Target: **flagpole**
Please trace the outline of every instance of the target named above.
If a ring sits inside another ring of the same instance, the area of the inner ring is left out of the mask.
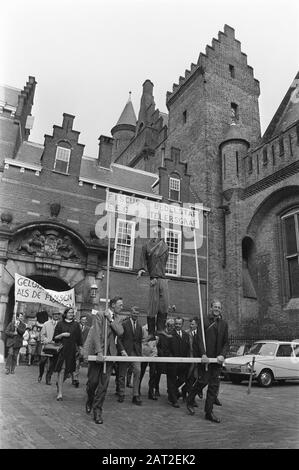
[[[195,226],[194,228],[194,248],[195,254],[196,272],[197,280],[198,296],[199,302],[200,318],[201,322],[202,338],[205,352],[206,354],[206,345],[204,329],[203,315],[202,308],[202,301],[200,285],[199,272],[198,260],[197,251],[196,232]]]
[[[110,260],[111,238],[111,212],[107,210],[108,220],[107,219],[108,239],[108,244],[107,263],[107,267],[106,288],[106,298],[105,311],[109,310],[108,309],[109,292],[110,282]],[[104,345],[104,356],[108,355],[107,354],[107,336],[108,324],[107,317],[105,317],[105,324]],[[107,188],[106,197],[106,201],[108,200],[109,194],[109,188]],[[103,371],[105,374],[106,372],[106,362],[104,362]],[[108,205],[107,208],[108,210]]]

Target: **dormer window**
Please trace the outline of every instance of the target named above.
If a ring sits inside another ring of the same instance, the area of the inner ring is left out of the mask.
[[[181,200],[180,199],[180,180],[179,178],[171,177],[169,179],[169,199],[177,201]]]
[[[71,150],[67,148],[58,146],[56,152],[54,167],[54,171],[55,170],[62,173],[68,173]]]

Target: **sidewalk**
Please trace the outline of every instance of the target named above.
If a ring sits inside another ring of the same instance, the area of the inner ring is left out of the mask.
[[[92,415],[85,414],[85,400],[86,368],[80,369],[80,387],[77,389],[72,386],[69,379],[64,386],[64,399],[61,403],[56,401],[55,375],[50,386],[37,382],[38,367],[22,365],[16,368],[16,375],[5,375],[3,363],[0,369],[0,397],[1,401],[0,430],[0,449],[25,449],[254,449],[299,448],[299,383],[288,383],[265,389],[253,385],[251,393],[247,395],[247,384],[235,385],[222,381],[220,395],[223,407],[215,407],[215,414],[221,418],[221,425],[205,421],[203,410],[204,401],[197,399],[198,405],[195,416],[188,416],[184,403],[178,410],[167,404],[165,375],[161,377],[161,398],[157,401],[148,400],[147,395],[148,374],[144,377],[142,385],[142,395],[143,405],[139,408],[131,402],[132,389],[126,389],[127,395],[124,403],[118,403],[115,394],[115,380],[112,376],[104,407],[103,414],[104,424],[96,425],[92,419]]]

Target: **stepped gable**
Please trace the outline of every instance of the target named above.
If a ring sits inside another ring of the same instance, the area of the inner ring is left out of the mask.
[[[296,76],[277,110],[273,117],[262,138],[262,142],[265,143],[273,137],[279,134],[285,130],[293,124],[299,119],[299,71]]]
[[[184,77],[179,77],[178,83],[174,83],[172,91],[168,91],[166,95],[167,108],[171,103],[180,93],[184,89],[199,75],[202,75],[205,81],[205,69],[208,59],[215,59],[221,52],[221,46],[233,42],[236,49],[240,50],[240,56],[244,66],[245,64],[249,72],[253,77],[253,68],[247,64],[247,55],[241,51],[241,44],[239,40],[235,39],[235,30],[231,27],[227,25],[224,25],[224,31],[219,31],[218,35],[218,39],[212,38],[212,45],[207,45],[206,47],[205,54],[200,53],[197,64],[192,63],[189,70],[186,69]],[[259,88],[259,80],[254,79],[254,80]]]
[[[33,101],[35,90],[35,89],[37,82],[36,82],[34,77],[30,76],[25,86],[18,96],[18,102],[17,106],[16,113],[15,112],[16,117],[21,117],[26,108],[33,105]]]

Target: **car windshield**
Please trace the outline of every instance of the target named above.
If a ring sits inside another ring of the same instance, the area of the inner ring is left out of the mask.
[[[255,343],[250,349],[247,354],[251,354],[269,356],[267,355],[274,356],[277,345],[274,343]]]

